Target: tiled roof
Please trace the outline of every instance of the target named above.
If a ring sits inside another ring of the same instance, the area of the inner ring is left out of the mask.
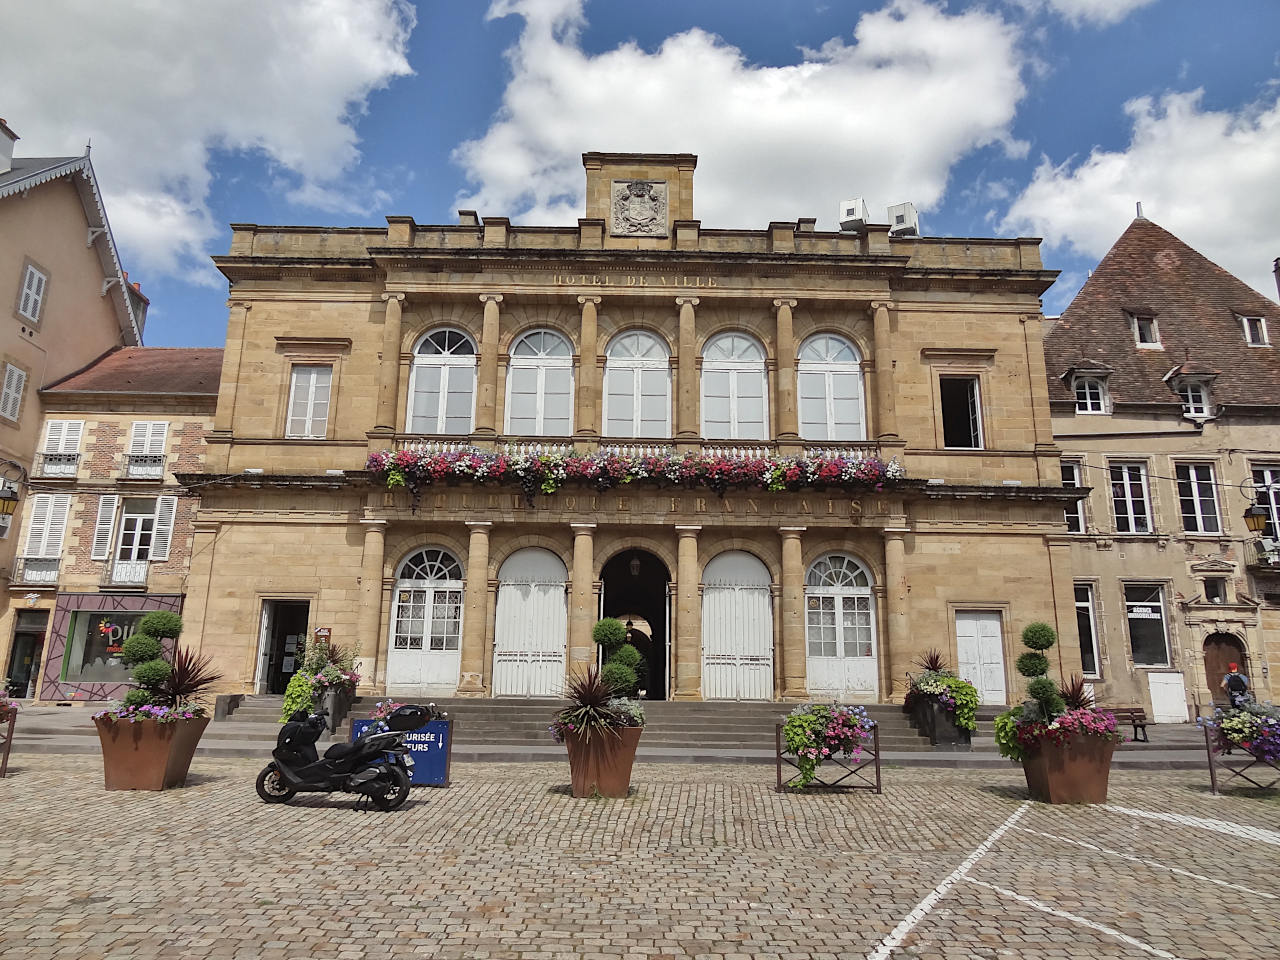
[[[217,397],[224,350],[216,348],[174,348],[126,347],[113,350],[81,370],[45,387],[44,391],[57,394],[76,392],[191,395]]]
[[[1107,386],[1113,402],[1178,403],[1178,398],[1164,378],[1177,366],[1219,373],[1211,388],[1215,404],[1280,404],[1280,307],[1151,221],[1139,217],[1130,224],[1044,339],[1051,400],[1074,399],[1062,375],[1085,359],[1114,367]],[[1162,349],[1137,348],[1128,313],[1155,316]],[[1249,347],[1239,316],[1265,316],[1271,348]]]

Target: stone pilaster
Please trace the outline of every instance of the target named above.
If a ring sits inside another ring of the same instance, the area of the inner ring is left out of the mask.
[[[460,676],[458,690],[459,696],[482,696],[486,691],[486,650],[489,633],[489,581],[488,577],[490,521],[468,521],[469,541],[465,583],[463,627],[460,655]]]
[[[699,302],[698,297],[677,297],[675,301],[679,309],[678,360],[677,375],[677,439],[688,441],[696,440],[701,434],[699,375],[696,352],[695,307]]]
[[[383,581],[386,521],[378,519],[363,519],[364,539],[361,569],[360,604],[358,619],[358,645],[357,655],[360,659],[362,686],[372,689],[380,668],[385,668],[380,656],[385,647],[382,618]]]
[[[402,328],[402,305],[406,295],[399,293],[385,293],[381,296],[386,303],[386,308],[383,328],[382,357],[378,378],[378,404],[375,430],[394,432],[396,425],[396,404],[398,393]]]
[[[905,564],[905,529],[886,529],[884,533],[886,584],[885,594],[886,616],[886,634],[881,640],[880,658],[882,663],[887,665],[881,697],[882,701],[900,702],[901,697],[895,693],[900,688],[904,697],[906,689],[906,673],[910,662],[908,597]]]
[[[797,362],[792,310],[798,302],[793,299],[774,299],[773,304],[776,309],[776,340],[775,344],[777,371],[775,379],[775,408],[777,412],[778,441],[784,443],[795,443],[799,441],[797,397]]]
[[[577,408],[575,437],[588,440],[598,438],[601,432],[600,418],[601,400],[597,337],[597,308],[602,299],[597,296],[580,296],[576,299],[581,306],[580,341],[577,390]]]
[[[781,694],[786,699],[804,699],[806,695],[807,660],[805,642],[804,601],[804,574],[801,536],[806,527],[781,527],[779,531],[782,543],[781,599],[781,649],[784,682]]]
[[[678,538],[677,561],[677,603],[674,652],[672,668],[674,687],[673,699],[696,700],[701,698],[701,602],[697,536],[702,526],[675,526]]]
[[[568,675],[584,672],[596,661],[592,631],[596,615],[593,569],[594,559],[594,523],[570,523],[573,534],[572,569],[570,573],[569,642]]]
[[[502,294],[482,294],[479,298],[484,307],[477,377],[477,394],[475,428],[476,434],[489,437],[496,436],[496,402],[498,386],[499,303],[503,300]]]
[[[895,382],[891,341],[890,316],[891,303],[878,302],[873,304],[875,371],[877,402],[876,409],[876,433],[879,437],[897,439]]]

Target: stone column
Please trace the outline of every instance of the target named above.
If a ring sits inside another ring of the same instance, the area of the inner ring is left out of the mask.
[[[464,696],[483,696],[486,690],[485,658],[488,634],[489,578],[488,579],[490,521],[468,521],[469,543],[465,582],[463,626],[460,655],[460,675],[458,693]]]
[[[674,691],[673,699],[696,700],[701,698],[701,607],[697,536],[702,526],[676,526],[678,540],[677,563],[677,612],[675,632]]]
[[[480,350],[477,375],[476,434],[491,437],[496,436],[496,400],[498,385],[499,304],[503,298],[501,294],[482,294],[479,298],[484,306]]]
[[[908,647],[909,639],[909,622],[904,535],[910,531],[903,529],[885,529],[884,536],[886,582],[885,594],[887,635],[880,640],[880,661],[887,665],[885,681],[880,697],[883,702],[900,702],[900,697],[895,696],[895,688],[900,687],[905,696],[906,672],[911,659],[911,651]]]
[[[886,302],[872,303],[874,314],[874,344],[877,403],[876,412],[877,435],[882,438],[887,437],[897,438],[894,376],[889,311],[893,304]]]
[[[781,603],[781,648],[784,683],[781,693],[785,699],[802,699],[806,697],[807,660],[805,643],[804,600],[804,576],[801,535],[806,527],[781,527],[779,531],[782,541]]]
[[[773,301],[776,310],[776,351],[775,408],[777,412],[778,440],[782,442],[794,442],[799,441],[797,385],[797,364],[792,312],[797,303],[795,299],[777,299]]]
[[[364,537],[360,586],[360,606],[358,614],[358,645],[357,654],[361,661],[362,686],[372,687],[381,665],[380,653],[384,648],[382,616],[383,581],[386,521],[378,519],[363,519]]]
[[[699,373],[697,364],[694,308],[699,302],[698,297],[677,297],[675,301],[679,308],[678,360],[677,375],[677,439],[692,441],[700,436],[700,404]]]
[[[402,305],[406,295],[400,293],[384,293],[381,298],[386,302],[382,346],[382,357],[378,378],[378,403],[375,429],[394,432],[397,419],[396,414],[402,333]]]
[[[241,365],[244,343],[247,336],[247,323],[252,304],[238,301],[231,303],[218,400],[216,407],[213,429],[214,434],[231,435],[234,429],[235,407],[238,394],[237,386],[240,382]],[[229,459],[230,445],[221,444],[208,447],[206,462],[214,469],[226,471]]]
[[[577,394],[577,405],[575,437],[586,439],[598,438],[601,432],[600,419],[601,399],[599,377],[597,337],[597,307],[601,300],[599,296],[579,296],[577,300],[581,306],[581,323]]]
[[[592,523],[572,523],[573,549],[569,604],[569,655],[567,669],[569,676],[576,672],[584,672],[596,662],[592,630],[596,617],[593,570],[594,556],[593,536],[596,525]]]

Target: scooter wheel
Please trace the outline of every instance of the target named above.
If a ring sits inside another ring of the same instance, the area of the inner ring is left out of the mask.
[[[286,786],[278,769],[274,764],[270,764],[259,773],[256,782],[256,790],[261,799],[268,803],[286,803],[296,795],[296,791],[290,789]]]
[[[385,792],[381,795],[371,793],[371,800],[378,809],[385,811],[394,810],[403,804],[409,796],[411,785],[410,777],[404,770],[397,766],[389,767],[389,780],[381,782],[380,787],[385,782]]]

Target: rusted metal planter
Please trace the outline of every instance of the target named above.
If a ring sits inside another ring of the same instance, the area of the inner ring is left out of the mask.
[[[643,727],[617,727],[611,732],[597,733],[588,740],[576,733],[569,732],[564,735],[570,766],[572,797],[588,798],[596,795],[613,798],[623,798],[628,795],[632,769],[638,745],[643,731]]]
[[[1022,763],[1031,799],[1052,804],[1099,804],[1107,801],[1110,765],[1115,746],[1115,741],[1089,735],[1080,735],[1062,745],[1046,741],[1025,755]]]
[[[135,721],[114,721],[104,717],[95,719],[103,753],[105,786],[106,790],[160,790],[184,785],[195,750],[211,718],[202,717],[162,723],[151,719]]]

